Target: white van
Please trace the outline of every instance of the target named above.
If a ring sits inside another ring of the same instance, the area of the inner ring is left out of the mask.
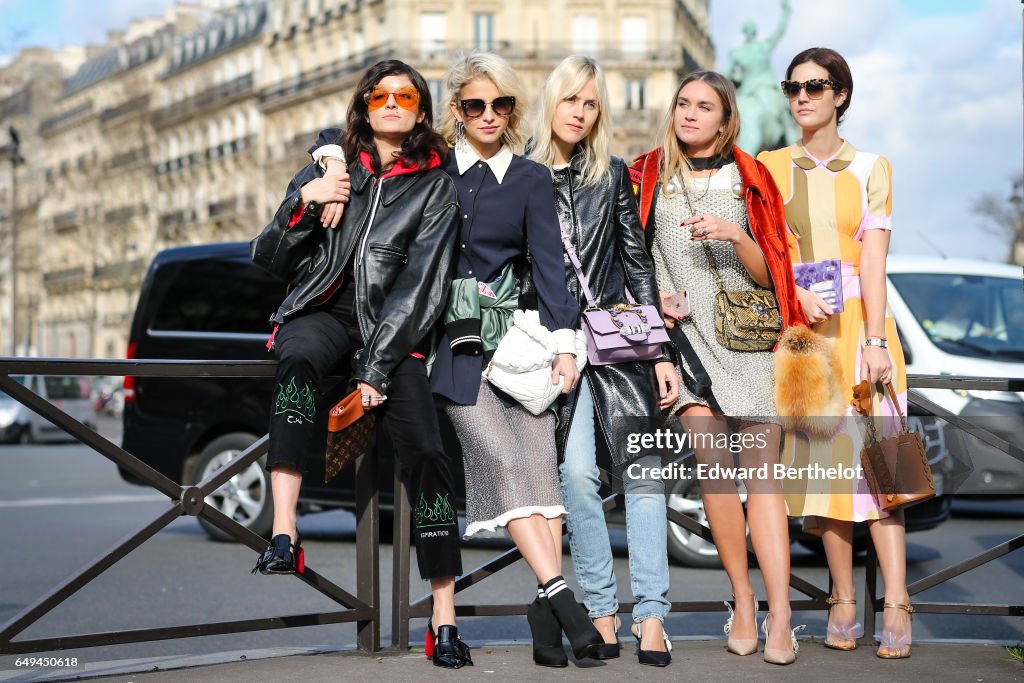
[[[974,377],[1024,378],[1024,272],[1021,267],[984,261],[894,255],[888,256],[887,267],[890,285],[887,297],[900,333],[909,373]],[[949,426],[946,431],[946,444],[955,459],[972,464],[973,473],[950,493],[1024,495],[1024,463],[960,431]],[[927,399],[986,428],[1002,438],[1020,445],[1024,442],[1024,392],[970,391],[943,389],[916,390]]]
[[[53,376],[11,376],[17,381],[62,410],[71,417],[95,430],[95,407],[90,395],[89,383],[85,378]],[[7,443],[16,442],[21,443],[70,440],[68,434],[0,390],[0,439]]]

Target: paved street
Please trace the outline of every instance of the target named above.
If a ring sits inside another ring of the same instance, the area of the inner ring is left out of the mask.
[[[7,537],[0,561],[0,620],[6,620],[126,534],[154,516],[163,507],[160,495],[122,482],[112,464],[78,444],[0,446],[0,523]],[[208,540],[193,518],[177,521],[19,637],[23,638],[217,621],[333,609],[333,603],[295,580],[249,575],[255,556],[249,549]],[[908,572],[912,581],[1020,533],[1024,502],[998,503],[983,501],[956,505],[953,520],[933,530],[910,536]],[[77,657],[84,663],[139,658],[254,651],[269,648],[310,648],[329,651],[351,646],[356,634],[351,624],[188,639],[50,653]],[[354,519],[350,514],[339,511],[306,516],[299,521],[309,564],[354,593]],[[1019,551],[923,595],[935,601],[990,603],[1021,601],[1024,554]],[[935,639],[1020,641],[1024,636],[1022,619],[918,614],[914,619],[916,641]],[[480,603],[526,601],[534,584],[523,562],[463,593],[464,600]],[[723,571],[672,567],[672,600],[728,598],[728,585]],[[525,618],[486,618],[463,619],[459,627],[473,643],[512,641],[529,637]],[[667,631],[677,638],[721,637],[724,614],[670,615]],[[822,558],[794,545],[794,572],[822,586],[828,585]],[[508,547],[502,540],[467,543],[464,562],[469,569]],[[624,533],[613,530],[620,599],[630,599]],[[797,614],[793,623],[807,623],[805,635],[822,636],[825,627],[823,614]],[[382,549],[383,612],[389,615],[390,545]],[[0,678],[15,671],[15,657],[0,657]],[[427,589],[417,578],[411,579],[414,597]],[[422,622],[414,622],[413,643],[421,642]],[[385,619],[382,638],[388,643],[390,620]],[[572,573],[567,552],[566,574]]]

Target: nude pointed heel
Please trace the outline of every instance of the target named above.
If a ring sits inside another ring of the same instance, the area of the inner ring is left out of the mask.
[[[729,616],[723,628],[724,632],[728,637],[726,647],[729,652],[741,656],[746,656],[754,654],[758,651],[758,638],[748,639],[739,639],[731,636],[731,632],[734,620],[735,613],[733,607],[728,601],[724,601],[725,606],[728,608]],[[755,597],[754,604],[754,615],[755,635],[756,633],[758,606],[758,602]]]
[[[780,665],[789,665],[796,661],[799,647],[796,637],[796,633],[805,629],[805,625],[801,625],[791,629],[791,650],[776,649],[767,647],[769,636],[768,622],[771,616],[769,612],[762,624],[762,630],[765,638],[766,646],[764,650],[764,661],[771,664]]]

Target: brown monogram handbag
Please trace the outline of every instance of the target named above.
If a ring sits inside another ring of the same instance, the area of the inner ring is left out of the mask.
[[[325,483],[329,483],[350,461],[366,453],[374,443],[375,436],[376,418],[374,414],[365,412],[362,405],[360,389],[356,389],[332,408],[329,415],[327,441],[325,453]]]
[[[891,382],[886,384],[887,391],[901,422],[901,434],[879,441],[871,411],[871,388],[868,381],[864,380],[854,388],[853,404],[858,413],[867,417],[868,436],[861,454],[861,463],[870,491],[875,497],[879,508],[888,512],[893,512],[915,503],[936,496],[936,489],[922,440],[918,432],[908,432],[906,419],[900,410],[896,395]]]

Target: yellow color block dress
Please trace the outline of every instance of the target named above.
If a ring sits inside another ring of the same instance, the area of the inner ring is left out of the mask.
[[[853,387],[860,382],[861,353],[866,335],[866,322],[859,277],[862,238],[867,230],[891,230],[891,167],[886,157],[859,151],[846,141],[831,159],[819,160],[811,156],[800,143],[779,150],[761,153],[757,158],[767,167],[784,198],[789,235],[790,256],[795,264],[840,258],[842,265],[844,311],[814,326],[814,331],[834,339],[842,362],[841,385],[850,401]],[[806,516],[809,527],[814,529],[816,516],[851,521],[875,520],[888,515],[878,508],[863,478],[839,478],[833,479],[805,479],[784,487],[790,516]],[[863,422],[846,418],[840,431],[830,439],[813,437],[801,431],[786,433],[782,462],[791,467],[803,467],[815,462],[826,468],[835,466],[854,467],[859,464],[864,441]],[[891,312],[886,309],[885,334],[893,367],[892,382],[904,415],[906,410],[906,373],[904,359]],[[887,418],[895,415],[894,407],[884,391],[874,393],[872,414]],[[898,419],[884,419],[884,429],[878,436],[883,439],[899,430]],[[848,406],[847,416],[854,415],[852,407]]]

